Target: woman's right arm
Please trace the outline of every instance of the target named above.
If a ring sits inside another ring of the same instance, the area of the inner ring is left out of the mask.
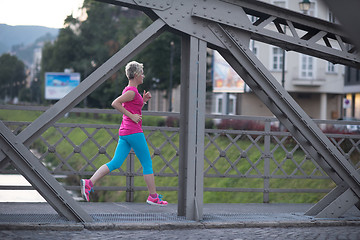
[[[135,96],[135,92],[130,90],[130,91],[125,92],[125,93],[114,100],[111,105],[117,110],[123,114],[127,116],[133,121],[136,123],[138,123],[142,118],[142,116],[137,114],[133,114],[131,113],[122,106],[122,103],[127,102],[133,100]]]

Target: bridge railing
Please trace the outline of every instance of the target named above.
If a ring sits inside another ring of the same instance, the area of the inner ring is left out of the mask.
[[[265,117],[207,115],[207,128],[205,132],[204,173],[204,193],[208,194],[213,192],[232,193],[245,193],[261,195],[261,201],[267,203],[273,200],[273,196],[278,195],[303,193],[316,194],[325,194],[331,190],[332,182],[326,174],[307,153],[281,125],[275,118]],[[56,123],[40,136],[30,147],[33,152],[55,177],[61,180],[67,190],[76,191],[80,190],[78,183],[80,178],[90,176],[103,164],[111,160],[117,144],[119,124],[97,124],[69,123],[65,121]],[[161,116],[169,126],[143,126],[153,162],[158,191],[178,191],[178,166],[180,153],[179,148],[179,127],[177,123],[178,113],[154,112],[143,111],[143,116]],[[316,120],[327,136],[356,168],[360,168],[360,134],[355,130],[357,122],[352,122]],[[115,176],[112,180],[98,185],[95,190],[120,191],[126,192],[126,201],[134,201],[134,193],[147,190],[146,186],[141,182],[142,168],[132,150],[122,167],[109,174]],[[110,119],[113,114],[119,114],[114,110],[84,109],[73,109],[70,114],[85,114],[97,118],[100,113]],[[15,134],[21,133],[31,122],[7,121],[5,123]],[[21,111],[46,111],[45,107],[0,106],[0,109],[5,109]],[[16,169],[9,163],[1,165],[0,174],[17,174]],[[1,185],[0,190],[26,190],[34,188],[27,186]]]

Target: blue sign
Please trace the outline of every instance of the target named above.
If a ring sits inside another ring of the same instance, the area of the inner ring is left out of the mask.
[[[80,81],[80,73],[66,73],[48,72],[50,73],[45,73],[45,99],[52,100],[60,99],[67,95],[70,92],[77,86],[79,85]]]

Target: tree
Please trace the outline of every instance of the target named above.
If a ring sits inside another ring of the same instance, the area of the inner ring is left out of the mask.
[[[123,47],[144,29],[151,24],[151,20],[141,12],[90,0],[85,0],[83,6],[87,14],[87,18],[84,22],[69,16],[65,20],[66,27],[60,30],[58,38],[53,44],[50,43],[46,44],[43,50],[42,72],[42,79],[45,71],[62,71],[66,68],[72,68],[76,72],[80,72],[83,80],[97,68]],[[179,85],[180,79],[180,38],[172,33],[164,33],[133,59],[144,63],[146,79],[140,90],[145,89],[150,89],[153,85],[152,79],[159,79],[157,86],[158,89],[168,89],[170,74],[170,43],[175,42],[175,49],[173,69],[173,86]],[[100,86],[92,93],[87,98],[87,106],[104,108],[110,106],[113,99],[121,94],[121,90],[126,86],[127,80],[123,69],[121,69]]]
[[[25,78],[26,80],[25,67],[24,63],[15,56],[8,54],[4,54],[0,56],[0,90],[1,96],[7,96],[11,98],[18,97],[19,92],[21,88],[25,87],[26,83]]]

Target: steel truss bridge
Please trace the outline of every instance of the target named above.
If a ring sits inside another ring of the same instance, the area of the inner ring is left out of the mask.
[[[17,169],[59,214],[72,221],[89,222],[94,221],[65,190],[29,150],[28,146],[45,131],[135,56],[164,31],[173,31],[182,37],[181,80],[180,140],[179,153],[179,186],[178,215],[193,220],[203,220],[203,190],[205,107],[206,48],[216,49],[272,112],[323,170],[338,185],[332,191],[310,209],[306,214],[319,217],[338,217],[355,205],[360,208],[360,174],[295,101],[248,48],[250,39],[278,46],[289,51],[294,51],[321,58],[331,62],[359,68],[360,64],[359,46],[360,30],[350,27],[360,20],[353,9],[360,9],[360,3],[355,0],[350,1],[346,4],[333,0],[326,1],[331,10],[335,13],[343,24],[342,26],[258,1],[248,0],[194,0],[190,1],[156,0],[97,0],[101,2],[142,10],[154,22],[90,75],[76,88],[44,113],[16,136],[0,120],[0,166],[10,161]],[[269,30],[269,24],[274,24],[276,30]],[[290,29],[291,34],[285,34],[285,26]],[[258,20],[251,22],[248,16],[253,16]],[[333,47],[335,41],[340,49]]]

